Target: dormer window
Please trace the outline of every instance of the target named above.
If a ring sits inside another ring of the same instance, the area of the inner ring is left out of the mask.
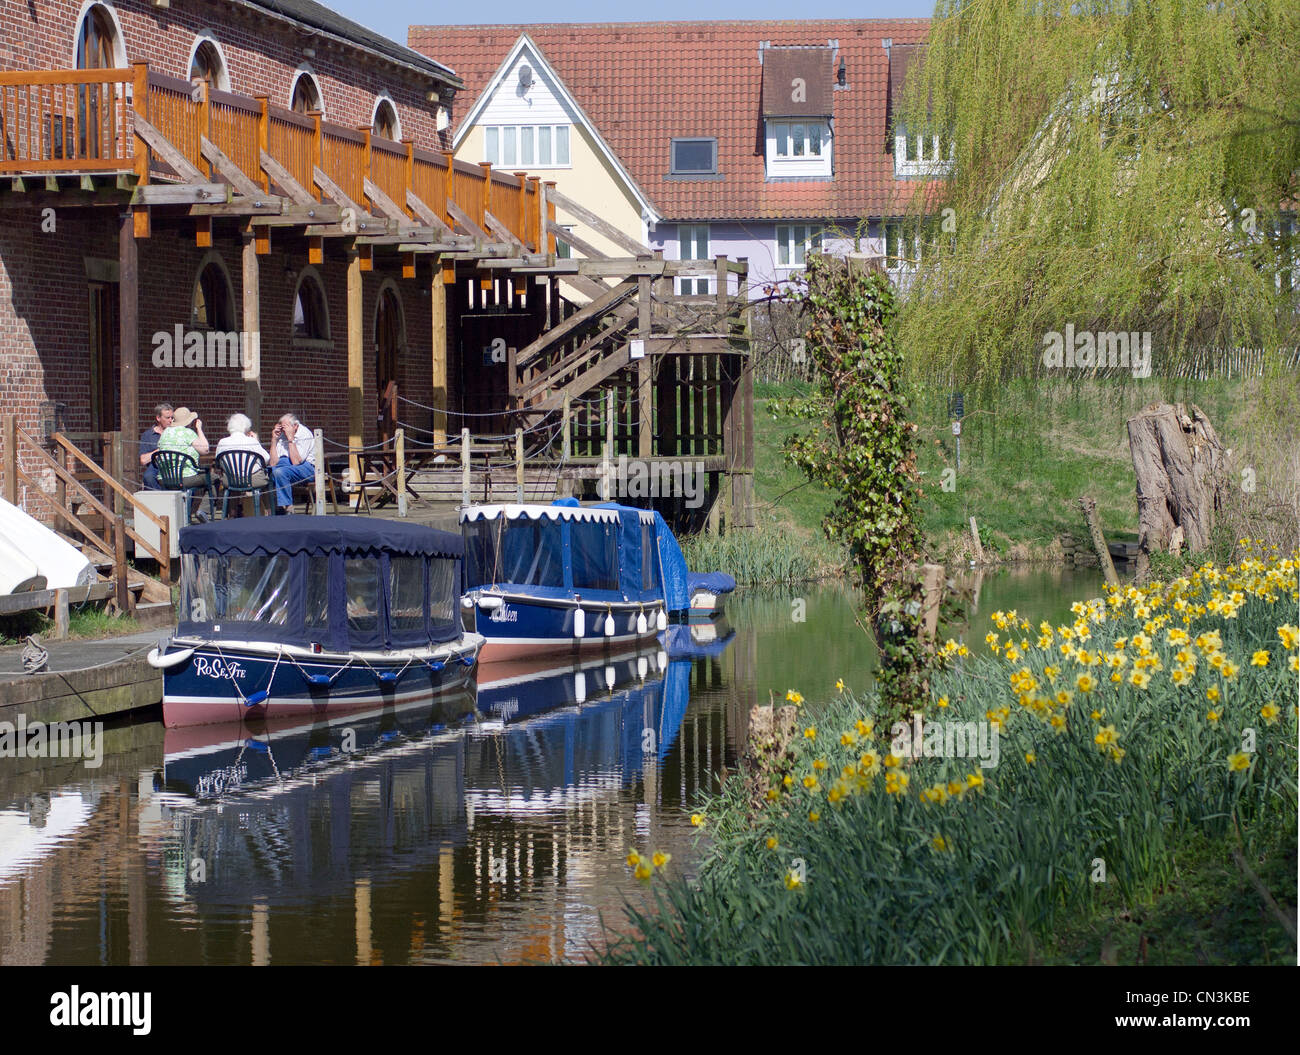
[[[953,164],[953,148],[951,142],[944,142],[938,135],[926,134],[911,135],[901,124],[896,127],[894,142],[895,176],[945,176],[951,172]]]
[[[766,175],[769,180],[827,179],[833,176],[831,133],[835,76],[831,48],[823,46],[769,47],[763,49],[762,114],[764,125]]]

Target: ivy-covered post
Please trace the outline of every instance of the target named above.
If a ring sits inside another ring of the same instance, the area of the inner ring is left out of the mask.
[[[835,490],[837,497],[823,524],[827,537],[844,542],[864,589],[867,620],[878,646],[881,668],[878,678],[882,704],[888,717],[902,717],[921,706],[932,647],[920,631],[923,619],[922,540],[916,508],[920,485],[913,442],[916,426],[908,420],[908,406],[903,390],[903,357],[895,343],[896,302],[893,286],[881,268],[857,258],[846,260],[819,255],[809,257],[806,269],[789,294],[803,318],[806,350],[814,362],[819,385],[813,396],[784,403],[777,411],[810,420],[813,430],[787,439],[786,456],[812,480]]]

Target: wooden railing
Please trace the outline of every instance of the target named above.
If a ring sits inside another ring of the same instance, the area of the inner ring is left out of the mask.
[[[72,169],[83,171],[130,169],[133,153],[128,86],[133,82],[134,72],[128,69],[0,72],[0,172],[49,172]]]
[[[368,134],[349,129],[344,126],[322,121],[320,128],[321,148],[320,167],[326,174],[354,202],[361,203],[365,201],[363,185],[367,172],[366,159]]]
[[[304,115],[270,104],[266,96],[250,97],[193,84],[135,63],[133,69],[0,72],[0,172],[136,171],[143,184],[155,177],[174,180],[182,174],[150,152],[134,131],[133,113],[145,119],[196,169],[216,181],[221,178],[202,153],[202,138],[206,138],[258,185],[267,186],[261,166],[261,150],[280,163],[306,192],[321,201],[329,198],[314,182],[316,165],[356,204],[371,209],[364,191],[366,178],[416,220],[405,199],[410,189],[447,224],[456,223],[446,205],[449,199],[475,224],[486,229],[488,211],[532,251],[545,251],[547,241],[537,180],[460,161],[450,163],[447,156],[374,136],[369,129],[359,130],[325,121],[319,113]]]
[[[194,98],[199,91],[190,82],[149,70],[147,81],[148,90],[142,113],[191,164],[202,170],[204,164],[200,149],[200,134],[207,134],[203,102]],[[152,173],[171,173],[170,167],[160,159],[153,158],[150,167]]]

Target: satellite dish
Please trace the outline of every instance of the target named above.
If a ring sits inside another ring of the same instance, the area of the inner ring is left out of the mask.
[[[533,80],[533,71],[529,65],[523,63],[518,70],[518,79],[520,87],[526,90],[531,84]]]

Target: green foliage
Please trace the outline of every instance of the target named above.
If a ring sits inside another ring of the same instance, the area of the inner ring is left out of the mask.
[[[922,696],[927,656],[919,633],[922,590],[918,568],[922,544],[917,514],[918,478],[913,439],[917,427],[908,420],[908,405],[902,389],[903,357],[895,342],[895,295],[887,276],[879,269],[865,270],[829,256],[810,256],[805,274],[794,281],[791,295],[801,306],[808,355],[814,366],[818,385],[813,395],[779,404],[775,410],[814,423],[810,432],[789,437],[784,445],[788,458],[812,481],[834,490],[835,499],[823,525],[828,538],[842,542],[863,582],[868,616],[883,660],[878,682],[889,711],[901,715]]]
[[[656,914],[632,914],[635,933],[612,941],[606,960],[637,963],[878,964],[1019,962],[1037,957],[1096,960],[1095,930],[1122,913],[1127,917],[1185,883],[1188,867],[1212,872],[1236,850],[1256,865],[1277,901],[1294,905],[1297,800],[1294,641],[1277,629],[1295,618],[1296,566],[1293,561],[1232,575],[1215,568],[1192,582],[1156,584],[1116,604],[1087,606],[1080,616],[1090,638],[1073,633],[1073,647],[1110,650],[1124,638],[1127,675],[1142,655],[1160,658],[1148,685],[1109,682],[1110,666],[1081,663],[1065,653],[1062,637],[1010,659],[981,645],[932,679],[949,706],[928,713],[959,722],[1000,721],[997,764],[984,769],[977,758],[923,756],[884,766],[894,732],[880,723],[868,734],[861,724],[882,713],[879,699],[842,694],[802,717],[792,750],[791,786],[773,772],[771,798],[754,808],[744,772],[735,775],[701,808],[711,844],[696,881],[664,884]],[[1247,962],[1293,962],[1296,948],[1256,901],[1254,914],[1235,909],[1221,935]],[[1154,626],[1143,612],[1172,612],[1179,597],[1192,604],[1187,634],[1202,643],[1170,641],[1182,618]],[[1247,594],[1230,618],[1205,611],[1212,592]],[[1180,650],[1199,656],[1191,681],[1172,678]],[[1064,691],[1072,698],[1042,710],[1032,697]],[[1199,921],[1171,917],[1166,925],[1185,937]],[[1197,911],[1208,891],[1191,891],[1178,910]],[[1037,639],[1009,613],[998,615],[1009,631]],[[884,772],[907,780],[900,794],[888,792]],[[1250,896],[1240,879],[1226,891],[1237,903]],[[1077,676],[1100,671],[1096,684],[1085,693]],[[1021,693],[1025,669],[1041,688]],[[1259,650],[1269,657],[1263,666],[1250,663]],[[1194,942],[1181,962],[1195,962]]]
[[[1296,342],[1297,244],[1293,211],[1300,165],[1300,6],[1292,0],[1232,0],[1214,5],[1190,0],[1050,0],[1027,7],[1018,0],[939,0],[923,66],[908,75],[895,128],[934,133],[952,147],[953,169],[947,178],[919,182],[908,215],[922,242],[920,267],[900,319],[900,342],[925,376],[944,382],[960,379],[990,390],[1007,377],[1041,375],[1045,333],[1075,330],[1151,332],[1154,371],[1167,376],[1189,364],[1195,352],[1260,345],[1274,355]]]

